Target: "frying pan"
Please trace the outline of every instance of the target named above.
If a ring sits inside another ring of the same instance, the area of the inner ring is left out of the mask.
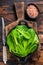
[[[14,22],[12,24],[8,25],[8,27],[5,27],[8,28],[9,27],[10,28],[10,31],[7,33],[7,35],[13,30],[13,28],[15,28],[17,25],[26,25],[28,28],[32,28],[28,26],[28,22],[26,20],[17,20],[16,22]],[[16,56],[19,59],[18,61],[24,65],[27,61],[28,57],[30,59],[33,55],[35,52],[26,56],[26,57],[20,57],[15,55],[13,55]],[[38,46],[37,46],[37,49],[35,51],[38,49]],[[10,28],[11,26],[12,28]],[[16,24],[16,25],[15,25]],[[13,26],[13,27],[12,27]]]

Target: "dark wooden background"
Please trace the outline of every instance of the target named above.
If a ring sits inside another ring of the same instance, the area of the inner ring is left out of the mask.
[[[18,0],[16,0],[16,3],[15,0],[7,0],[3,1],[5,0],[0,0],[0,65],[4,65],[4,63],[2,61],[2,52],[3,54],[2,49],[3,49],[2,46],[2,35],[1,37],[2,33],[1,30],[2,32],[1,27],[2,29],[1,22],[1,17],[4,17],[5,22],[5,26],[6,26],[11,23],[16,21],[17,19],[22,17],[23,19],[24,17],[24,8],[25,8],[27,4],[31,2],[36,4],[38,7],[40,11],[40,13],[39,17],[35,22],[31,21],[29,21],[28,25],[33,28],[35,29],[38,34],[40,41],[40,57],[38,61],[37,59],[37,62],[35,64],[36,65],[43,65],[43,1],[41,0],[42,1],[38,0],[28,0],[30,1],[26,0],[23,0],[24,2],[23,3],[21,2],[22,0],[20,0],[18,3]],[[16,58],[13,56],[8,52],[8,60],[15,60],[13,61],[17,62]],[[26,65],[35,65],[33,64],[31,63],[32,64],[27,63]],[[14,7],[14,5],[15,5],[15,6]],[[15,11],[15,9],[16,9],[16,10]],[[13,59],[13,57],[14,57],[14,58]],[[21,64],[20,63],[20,65],[21,65]]]

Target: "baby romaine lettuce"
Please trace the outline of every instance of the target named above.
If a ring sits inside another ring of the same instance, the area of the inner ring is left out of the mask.
[[[18,25],[8,34],[7,39],[7,44],[9,48],[9,50],[10,52],[15,54],[16,55],[20,57],[24,57],[31,53],[32,53],[36,50],[39,43],[39,40],[37,35],[35,31],[33,30],[35,29],[29,28],[25,25]]]

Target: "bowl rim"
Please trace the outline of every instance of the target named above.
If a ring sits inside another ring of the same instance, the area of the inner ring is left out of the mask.
[[[27,15],[30,19],[35,19],[39,16],[40,12],[38,6],[36,4],[32,3],[28,3],[25,10]],[[32,5],[36,7],[38,12],[38,15],[34,18],[30,17],[27,12],[27,7],[29,6]]]

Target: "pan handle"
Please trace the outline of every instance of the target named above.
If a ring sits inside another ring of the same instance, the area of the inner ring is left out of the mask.
[[[25,25],[29,28],[32,28],[28,25],[28,21],[24,19],[25,20],[18,20],[18,25]]]
[[[18,23],[18,25],[28,25],[26,20],[19,20]]]

